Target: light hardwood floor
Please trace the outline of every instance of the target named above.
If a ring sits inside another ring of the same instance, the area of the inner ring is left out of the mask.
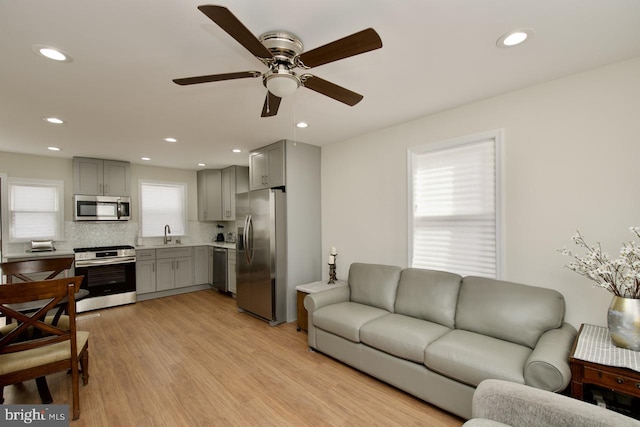
[[[462,420],[322,354],[308,351],[305,332],[297,332],[293,323],[270,327],[264,322],[237,311],[235,299],[207,290],[81,314],[77,329],[90,331],[90,378],[88,386],[80,386],[80,419],[70,424],[77,427],[88,426],[337,426],[367,425],[402,426],[461,426]],[[40,403],[34,380],[23,384],[5,387],[5,403]],[[71,388],[69,374],[63,373],[47,377],[55,404],[71,404]]]

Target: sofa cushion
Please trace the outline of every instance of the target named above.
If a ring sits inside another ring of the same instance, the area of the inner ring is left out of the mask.
[[[393,313],[394,306],[401,267],[374,264],[354,263],[350,267],[348,281],[351,291],[351,301],[362,304],[383,309]]]
[[[400,278],[395,305],[395,313],[401,314],[438,323],[449,328],[454,328],[456,306],[462,277],[453,273],[425,269],[407,268],[402,271]]]
[[[321,307],[313,313],[313,325],[326,331],[342,337],[356,343],[360,342],[360,330],[363,325],[370,321],[389,314],[389,312],[381,309],[357,303],[349,302],[342,302]]]
[[[528,347],[463,330],[453,330],[428,345],[425,351],[425,366],[429,369],[448,377],[475,387],[484,379],[501,379],[517,383],[524,384],[524,366],[531,351]]]
[[[362,343],[397,357],[424,364],[424,354],[426,346],[439,337],[450,331],[450,329],[439,324],[397,314],[389,314],[362,325],[360,332],[360,339]]]
[[[478,277],[464,277],[460,290],[456,314],[456,328],[474,332],[534,348],[540,336],[547,330],[559,328],[563,322],[565,309],[564,298],[559,292],[549,289]]]

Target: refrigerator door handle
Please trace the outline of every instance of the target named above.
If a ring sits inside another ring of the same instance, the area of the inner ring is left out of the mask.
[[[248,231],[248,226],[249,216],[248,214],[245,218],[243,230],[243,245],[244,249],[245,257],[247,261],[248,265],[251,265],[251,261],[249,252]]]
[[[245,252],[246,252],[249,265],[252,265],[253,259],[253,247],[254,243],[253,234],[253,226],[252,215],[248,215],[247,220],[247,228],[246,233],[248,245]]]

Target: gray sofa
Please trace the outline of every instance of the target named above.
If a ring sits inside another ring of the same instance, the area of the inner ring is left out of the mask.
[[[565,305],[563,296],[554,290],[477,277],[464,277],[446,272],[372,264],[355,263],[350,266],[348,286],[308,295],[303,300],[308,313],[308,342],[310,347],[371,375],[426,401],[466,419],[471,417],[472,399],[475,388],[484,379],[500,379],[551,391],[562,391],[570,382],[569,351],[576,334],[575,328],[564,322]]]
[[[484,380],[476,389],[473,399],[473,418],[465,423],[464,427],[567,427],[640,427],[640,421],[625,416],[601,407],[557,394],[519,384],[497,380]]]

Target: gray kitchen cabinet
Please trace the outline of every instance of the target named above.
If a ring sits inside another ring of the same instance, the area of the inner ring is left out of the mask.
[[[286,181],[285,170],[285,146],[284,141],[280,141],[254,151],[250,153],[250,164],[249,168],[250,182],[250,190],[269,188],[284,186]]]
[[[177,248],[160,249],[156,249],[156,290],[159,291],[190,286],[194,286],[194,277],[192,247],[187,247]]]
[[[206,246],[199,246],[194,248],[194,280],[196,285],[203,284],[210,284],[209,277],[209,248]]]
[[[223,220],[230,221],[235,221],[235,198],[236,194],[248,191],[249,167],[238,166],[234,165],[221,170],[222,176],[222,212]]]
[[[197,188],[198,218],[199,221],[219,221],[223,220],[222,196],[222,170],[209,169],[197,171]]]
[[[193,259],[190,255],[189,257],[175,258],[175,288],[193,286],[194,284]]]
[[[208,247],[208,283],[212,285],[213,283],[213,265],[214,251],[213,247]]]
[[[74,194],[85,195],[130,196],[130,162],[78,157],[73,157],[73,172]]]
[[[227,252],[228,267],[227,271],[228,277],[228,291],[236,295],[236,250],[232,249],[228,249]]]
[[[155,250],[136,250],[136,290],[137,294],[144,294],[154,292],[156,292],[156,269]]]

